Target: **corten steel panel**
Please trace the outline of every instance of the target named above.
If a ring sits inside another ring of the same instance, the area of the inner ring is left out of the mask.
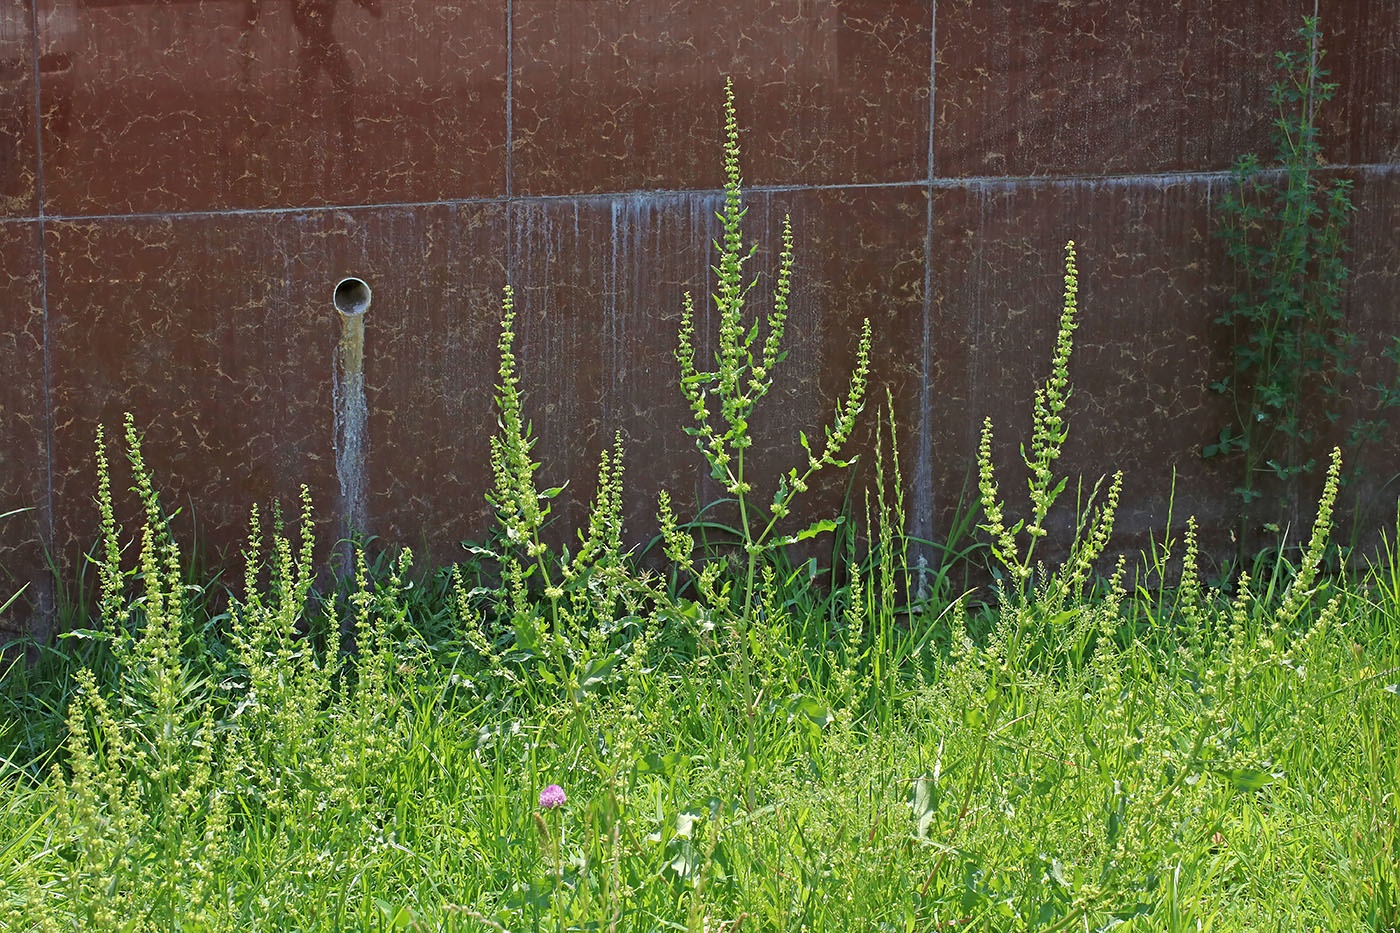
[[[721,99],[725,74],[733,77],[750,153],[745,177],[752,184],[847,183],[902,181],[926,177],[932,10],[927,0],[754,0],[722,4],[679,2],[581,3],[576,0],[515,0],[513,7],[513,190],[524,195],[715,187],[720,184]]]
[[[0,605],[26,583],[30,588],[8,612],[0,615],[0,630],[28,630],[39,621],[46,605],[48,582],[43,572],[43,546],[49,525],[47,502],[48,469],[46,441],[47,428],[45,400],[44,321],[41,294],[38,223],[0,222],[0,353],[5,375],[0,381],[0,514],[19,508],[31,510],[0,520]]]
[[[1163,533],[1174,470],[1177,478],[1174,525],[1178,529],[1193,512],[1203,524],[1203,543],[1219,545],[1229,532],[1221,525],[1231,508],[1228,478],[1201,460],[1197,452],[1225,415],[1221,399],[1207,388],[1228,366],[1225,346],[1214,341],[1210,323],[1219,311],[1222,250],[1211,236],[1210,203],[1216,194],[1210,181],[1175,180],[1163,183],[1130,179],[1095,182],[994,182],[936,193],[932,280],[940,358],[948,362],[952,385],[936,405],[940,415],[958,422],[962,431],[951,472],[934,475],[936,488],[957,489],[975,453],[982,418],[993,418],[998,485],[1015,518],[1026,514],[1025,473],[1018,446],[1029,438],[1033,392],[1047,378],[1063,297],[1064,241],[1076,240],[1079,272],[1079,322],[1071,364],[1070,432],[1057,472],[1093,480],[1122,468],[1125,478],[1116,539],[1131,550],[1146,544],[1149,532]],[[1074,483],[1070,485],[1049,542],[1051,558],[1073,519]]]
[[[716,324],[709,297],[718,194],[691,193],[563,200],[517,205],[514,226],[515,277],[520,314],[518,351],[528,412],[538,434],[542,485],[570,484],[559,502],[557,539],[571,539],[595,487],[598,455],[620,429],[626,445],[627,533],[630,542],[646,542],[654,532],[656,494],[666,488],[682,517],[721,495],[685,427],[694,424],[679,389],[673,350],[685,291],[692,291],[697,311],[697,365],[711,369]],[[767,314],[784,212],[792,215],[796,241],[795,273],[785,341],[790,353],[757,415],[749,463],[756,464],[758,500],[769,501],[777,473],[806,461],[796,439],[800,429],[819,442],[838,392],[845,392],[863,317],[871,317],[875,338],[871,395],[883,403],[885,384],[891,384],[906,422],[912,408],[922,315],[925,198],[916,188],[750,194],[744,231],[761,248],[746,270],[759,278],[750,296],[750,310]],[[803,517],[832,513],[839,507],[845,478],[832,472],[798,508]],[[873,424],[873,404],[864,421]],[[906,438],[906,458],[915,446]]]
[[[439,561],[462,559],[461,540],[480,537],[488,518],[484,495],[490,487],[489,438],[496,425],[493,386],[498,382],[496,358],[501,290],[506,281],[506,257],[510,238],[505,204],[375,210],[362,217],[363,233],[356,240],[356,273],[371,283],[375,296],[365,319],[365,363],[368,428],[366,477],[370,528],[385,544],[409,546]]]
[[[1394,233],[1400,229],[1400,165],[1386,170],[1344,171],[1354,181],[1352,200],[1357,209],[1347,236],[1351,251],[1346,257],[1352,271],[1345,304],[1347,327],[1362,337],[1357,356],[1358,372],[1347,391],[1352,404],[1346,409],[1347,418],[1381,419],[1388,425],[1380,441],[1346,453],[1364,471],[1354,487],[1343,493],[1342,528],[1351,534],[1350,513],[1355,507],[1364,536],[1368,538],[1378,529],[1385,529],[1393,540],[1395,512],[1400,491],[1400,411],[1378,412],[1375,392],[1368,388],[1383,383],[1394,385],[1398,374],[1395,363],[1381,355],[1400,334],[1400,240]]]
[[[34,29],[32,0],[0,0],[0,217],[33,216],[37,214],[37,171],[38,163],[36,142]],[[38,61],[41,68],[54,69],[58,65],[49,55]]]
[[[1337,164],[1400,163],[1400,10],[1392,0],[1323,0],[1319,4],[1319,26],[1322,32],[1322,46],[1326,51],[1323,66],[1332,72],[1326,80],[1339,84],[1334,99],[1324,106],[1321,142],[1327,159]]]
[[[355,214],[321,212],[304,215],[255,215],[50,222],[47,255],[54,456],[53,485],[57,545],[67,560],[96,539],[94,432],[100,422],[111,440],[121,437],[123,412],[130,411],[145,436],[146,458],[168,507],[185,510],[177,528],[188,546],[192,509],[201,548],[212,562],[246,537],[249,507],[257,503],[265,516],[275,500],[295,514],[300,483],[309,485],[324,530],[334,532],[339,493],[334,446],[335,365],[341,325],[329,299],[339,277],[355,272],[362,249],[362,220]],[[131,496],[122,491],[123,520],[130,532],[136,514]],[[129,470],[118,462],[114,489],[129,487]]]
[[[1242,0],[1236,2],[1133,0],[1089,0],[1070,4],[1045,0],[943,0],[937,7],[937,63],[935,69],[934,175],[945,176],[1095,175],[1226,169],[1245,151],[1268,151],[1271,114],[1266,103],[1267,88],[1275,80],[1274,51],[1292,47],[1293,31],[1313,9],[1312,0]]]
[[[46,210],[67,215],[426,201],[502,194],[505,182],[506,0],[468,0],[450,5],[420,0],[239,0],[96,2],[41,0],[40,41],[72,64],[63,75],[42,75]]]

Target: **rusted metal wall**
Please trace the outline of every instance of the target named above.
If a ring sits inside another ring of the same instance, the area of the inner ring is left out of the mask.
[[[1395,327],[1400,248],[1400,10],[1392,0],[1083,0],[733,0],[723,3],[621,0],[0,0],[0,509],[34,507],[0,526],[0,565],[34,597],[8,624],[32,627],[54,603],[42,556],[52,552],[70,577],[95,534],[93,430],[132,410],[146,433],[148,461],[212,561],[239,542],[250,503],[293,502],[300,482],[309,483],[332,539],[338,518],[361,489],[368,531],[451,559],[460,540],[484,533],[499,291],[509,281],[518,289],[523,375],[547,482],[571,481],[561,520],[577,519],[601,449],[618,429],[627,437],[633,537],[645,537],[656,490],[668,487],[680,501],[707,497],[670,360],[683,291],[707,292],[720,177],[721,85],[732,74],[743,119],[749,231],[764,245],[753,266],[770,269],[782,215],[791,213],[799,245],[788,363],[760,432],[775,467],[794,460],[798,428],[820,432],[863,316],[876,324],[875,392],[894,391],[914,529],[933,538],[944,533],[988,413],[999,423],[999,454],[1010,459],[1053,340],[1064,240],[1079,241],[1083,318],[1074,366],[1073,428],[1064,466],[1096,475],[1120,466],[1128,472],[1122,526],[1129,541],[1163,525],[1171,478],[1177,474],[1176,525],[1196,511],[1218,542],[1228,521],[1232,472],[1196,455],[1224,414],[1206,386],[1228,365],[1228,340],[1212,326],[1229,280],[1212,214],[1235,156],[1270,149],[1266,90],[1303,14],[1319,14],[1339,95],[1327,117],[1325,151],[1356,187],[1348,318],[1374,346]],[[331,288],[344,275],[361,275],[375,290],[363,333],[365,419],[360,457],[337,456],[337,409],[348,397]],[[1373,455],[1370,497],[1395,467],[1395,440]],[[831,509],[842,489],[826,486],[810,508]]]

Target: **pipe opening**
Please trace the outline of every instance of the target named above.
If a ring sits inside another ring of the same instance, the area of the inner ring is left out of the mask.
[[[363,279],[351,276],[343,279],[336,285],[333,296],[333,302],[336,309],[343,315],[350,317],[361,315],[366,311],[370,304],[372,295],[370,287]]]

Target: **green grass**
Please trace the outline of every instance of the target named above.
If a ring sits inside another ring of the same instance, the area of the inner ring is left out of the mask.
[[[898,579],[873,562],[837,564],[835,591],[812,582],[812,573],[761,573],[751,625],[709,628],[704,607],[675,585],[608,631],[558,633],[574,647],[523,651],[487,609],[501,594],[441,576],[411,583],[406,561],[387,561],[324,598],[311,592],[306,542],[276,533],[254,555],[224,637],[210,633],[156,509],[141,564],[108,581],[105,624],[41,672],[11,667],[4,688],[12,706],[0,823],[0,916],[6,930],[1084,930],[1394,930],[1400,774],[1400,554],[1355,579],[1285,581],[1267,601],[1180,590],[1126,595],[1105,585],[1047,616],[1041,591],[973,614],[966,599],[904,606]],[[540,810],[538,792],[555,782],[567,790],[563,808]]]

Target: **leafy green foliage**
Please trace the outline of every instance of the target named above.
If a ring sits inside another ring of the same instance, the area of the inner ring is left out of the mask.
[[[156,500],[136,538],[153,542],[130,568],[108,552],[105,632],[116,663],[78,672],[63,742],[39,769],[17,759],[0,762],[0,927],[17,930],[657,930],[937,928],[1016,929],[1393,928],[1395,909],[1400,725],[1393,686],[1400,663],[1395,549],[1363,581],[1330,581],[1305,566],[1267,602],[1243,579],[1230,601],[1201,588],[1186,560],[1183,610],[1162,618],[1147,594],[1129,608],[1085,594],[1053,621],[1065,632],[1093,627],[1082,664],[1007,649],[1032,631],[1033,615],[1007,611],[981,638],[959,600],[937,615],[951,633],[949,652],[884,648],[888,689],[864,690],[882,637],[900,640],[877,562],[859,565],[836,594],[815,591],[810,575],[763,568],[750,637],[759,696],[748,706],[731,645],[708,654],[664,651],[657,640],[680,597],[659,601],[622,657],[584,662],[574,679],[547,678],[477,631],[429,643],[419,632],[464,580],[422,595],[404,553],[373,570],[362,556],[339,596],[314,596],[306,506],[296,535],[254,520],[225,645],[195,627],[158,555],[176,550]],[[564,807],[541,811],[537,795],[551,782],[568,788]],[[1309,553],[1325,547],[1330,497],[1322,500]],[[470,595],[469,604],[500,602],[509,616],[510,593]],[[353,654],[337,643],[342,624],[353,634]],[[1173,633],[1161,649],[1149,645],[1152,633]],[[714,586],[743,581],[731,569]]]
[[[1283,526],[1290,518],[1288,503],[1296,500],[1298,479],[1315,469],[1320,431],[1340,418],[1343,395],[1356,373],[1357,334],[1348,329],[1342,304],[1348,279],[1345,233],[1353,211],[1350,180],[1326,173],[1319,131],[1319,108],[1332,99],[1338,85],[1328,81],[1316,18],[1306,17],[1298,33],[1303,49],[1278,53],[1280,80],[1269,89],[1269,106],[1274,112],[1275,164],[1267,166],[1254,154],[1242,156],[1235,165],[1231,185],[1221,204],[1221,236],[1236,274],[1235,289],[1218,321],[1234,334],[1232,370],[1211,387],[1233,401],[1233,418],[1202,451],[1204,457],[1235,456],[1240,464],[1241,521],[1238,538],[1241,556],[1251,535],[1251,522],[1266,519]],[[1351,423],[1346,440],[1350,448],[1378,438],[1384,423],[1379,418],[1361,418]],[[1400,384],[1375,386],[1380,411],[1400,405]],[[1260,478],[1273,477],[1285,494],[1271,506]],[[1387,353],[1400,364],[1400,340]]]
[[[680,385],[696,423],[687,429],[708,464],[712,477],[722,484],[738,510],[736,534],[748,568],[732,602],[729,592],[714,589],[721,565],[707,556],[698,569],[690,556],[694,549],[676,524],[669,498],[664,492],[658,509],[666,550],[691,577],[708,607],[708,621],[732,632],[738,643],[746,706],[753,710],[756,700],[749,628],[755,608],[760,563],[769,553],[836,529],[837,519],[820,520],[794,533],[779,536],[777,529],[797,495],[807,491],[815,473],[827,467],[848,468],[854,461],[841,458],[864,404],[869,373],[871,340],[869,319],[864,322],[847,396],[836,401],[832,423],[825,427],[825,441],[815,452],[805,433],[798,434],[808,462],[779,475],[776,491],[766,509],[754,501],[751,420],[754,409],[772,388],[775,369],[787,357],[782,348],[794,261],[794,243],[790,218],[784,218],[782,250],[763,341],[758,346],[759,322],[747,323],[743,308],[755,281],[745,281],[743,269],[757,247],[745,247],[741,229],[743,218],[739,133],[732,83],[726,83],[726,140],[724,148],[725,203],[718,217],[724,230],[718,246],[717,291],[712,297],[719,318],[715,370],[698,370],[695,357],[694,304],[686,292],[675,357],[679,365]],[[753,757],[756,731],[748,731],[746,757]],[[710,404],[718,400],[720,422],[713,421]]]

